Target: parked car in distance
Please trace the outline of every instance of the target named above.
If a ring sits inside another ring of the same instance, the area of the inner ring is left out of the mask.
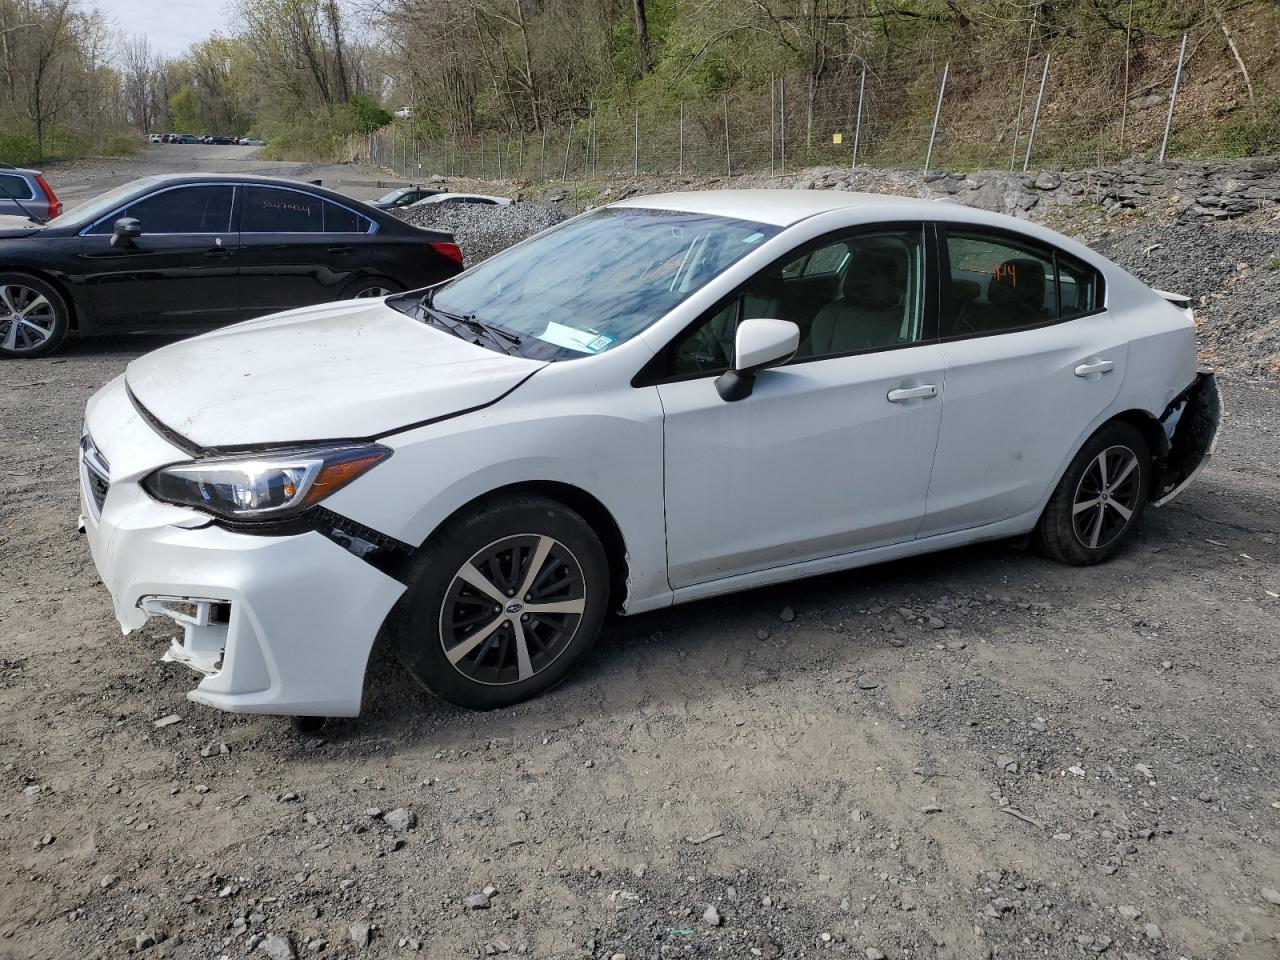
[[[441,189],[426,188],[414,185],[397,188],[391,191],[374,201],[369,201],[370,205],[380,209],[393,209],[411,205],[425,198],[446,192]]]
[[[218,135],[208,135],[202,138],[201,143],[208,145],[236,145],[238,141],[236,138]]]
[[[1122,550],[1149,504],[1167,503],[1194,476],[1212,450],[1220,415],[1215,376],[1197,372],[1194,320],[1187,299],[1155,291],[1087,247],[1037,224],[958,205],[835,191],[713,191],[632,198],[582,215],[508,249],[426,292],[298,310],[162,348],[135,361],[88,402],[82,446],[81,507],[93,559],[126,631],[160,615],[184,626],[167,655],[204,675],[188,698],[223,710],[317,716],[358,713],[370,649],[381,633],[421,684],[457,705],[504,707],[555,686],[592,646],[607,611],[634,614],[692,600],[967,544],[1029,534],[1046,554],[1071,565],[1098,564]]]
[[[21,217],[44,221],[57,217],[61,213],[62,204],[40,171],[0,163],[0,215]]]
[[[200,139],[190,134],[174,134],[169,142],[179,144],[197,144],[201,142]]]
[[[86,335],[143,331],[189,333],[287,309],[343,299],[383,296],[447,279],[462,270],[462,256],[450,233],[422,229],[343,195],[311,184],[252,176],[195,174],[149,177],[124,185],[44,224],[0,231],[0,358],[41,356],[55,350],[71,330]]]
[[[509,198],[497,196],[465,193],[445,192],[438,192],[413,203],[411,206],[440,205],[452,206],[463,205],[510,205],[513,201]]]
[[[155,144],[164,142],[164,138],[163,135],[157,133],[153,133],[148,135],[147,139],[149,143]]]
[[[248,146],[265,146],[266,142],[260,139],[247,137],[240,138],[236,141],[239,145]]]

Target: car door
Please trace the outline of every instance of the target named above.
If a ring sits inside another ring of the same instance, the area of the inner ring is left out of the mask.
[[[946,361],[946,401],[925,520],[920,533],[927,536],[1009,520],[1039,509],[1066,459],[1119,394],[1127,357],[1127,337],[1105,308],[1101,274],[1067,255],[1013,233],[958,226],[939,227],[940,265],[944,275],[941,321],[942,350]]]
[[[237,257],[238,240],[232,226],[235,186],[228,184],[186,184],[157,190],[101,218],[81,233],[81,256],[83,275],[98,327],[104,328],[188,331],[240,320],[240,298]],[[143,235],[129,243],[112,244],[114,223],[123,217],[139,220]]]
[[[664,411],[666,516],[669,580],[674,588],[912,539],[923,515],[941,414],[942,355],[928,328],[929,309],[921,226],[908,226],[825,238],[760,274],[667,348],[665,374],[657,385]],[[731,363],[736,323],[759,315],[797,322],[803,335],[794,361],[760,375],[750,396],[734,403],[721,400],[713,382]],[[825,303],[813,300],[821,278],[796,262],[810,257],[831,266]]]
[[[305,191],[284,187],[250,185],[244,192],[240,217],[241,272],[242,298],[247,317],[340,299],[354,277],[361,271],[372,239],[372,221],[350,209]]]

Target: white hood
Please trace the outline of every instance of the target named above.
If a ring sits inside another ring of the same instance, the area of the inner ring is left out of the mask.
[[[130,363],[125,380],[136,399],[160,422],[202,448],[372,437],[416,423],[453,414],[494,402],[544,365],[545,361],[510,356],[479,346],[409,317],[379,301],[355,300],[295,310],[243,323],[156,350]]]

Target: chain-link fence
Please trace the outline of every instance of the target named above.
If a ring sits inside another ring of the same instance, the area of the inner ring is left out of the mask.
[[[853,63],[819,85],[793,73],[772,75],[766,88],[691,102],[592,103],[586,111],[533,132],[491,133],[470,137],[416,137],[406,122],[352,142],[351,154],[388,168],[409,181],[433,176],[550,181],[649,175],[726,176],[749,173],[782,174],[815,165],[947,170],[998,169],[1077,169],[1139,156],[1150,159],[1266,152],[1280,124],[1236,122],[1227,141],[1218,145],[1202,136],[1198,119],[1178,120],[1176,92],[1189,53],[1179,38],[1143,48],[1097,49],[1082,54],[1078,45],[1060,59],[1049,52],[1000,60],[928,63],[888,68]],[[1130,84],[1128,62],[1143,58],[1147,82]]]

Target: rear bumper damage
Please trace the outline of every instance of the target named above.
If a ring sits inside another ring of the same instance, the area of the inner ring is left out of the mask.
[[[1199,371],[1191,385],[1169,404],[1160,420],[1168,442],[1166,451],[1156,458],[1156,474],[1151,496],[1152,505],[1162,506],[1181,493],[1206,465],[1213,453],[1222,416],[1221,400],[1214,371]]]

